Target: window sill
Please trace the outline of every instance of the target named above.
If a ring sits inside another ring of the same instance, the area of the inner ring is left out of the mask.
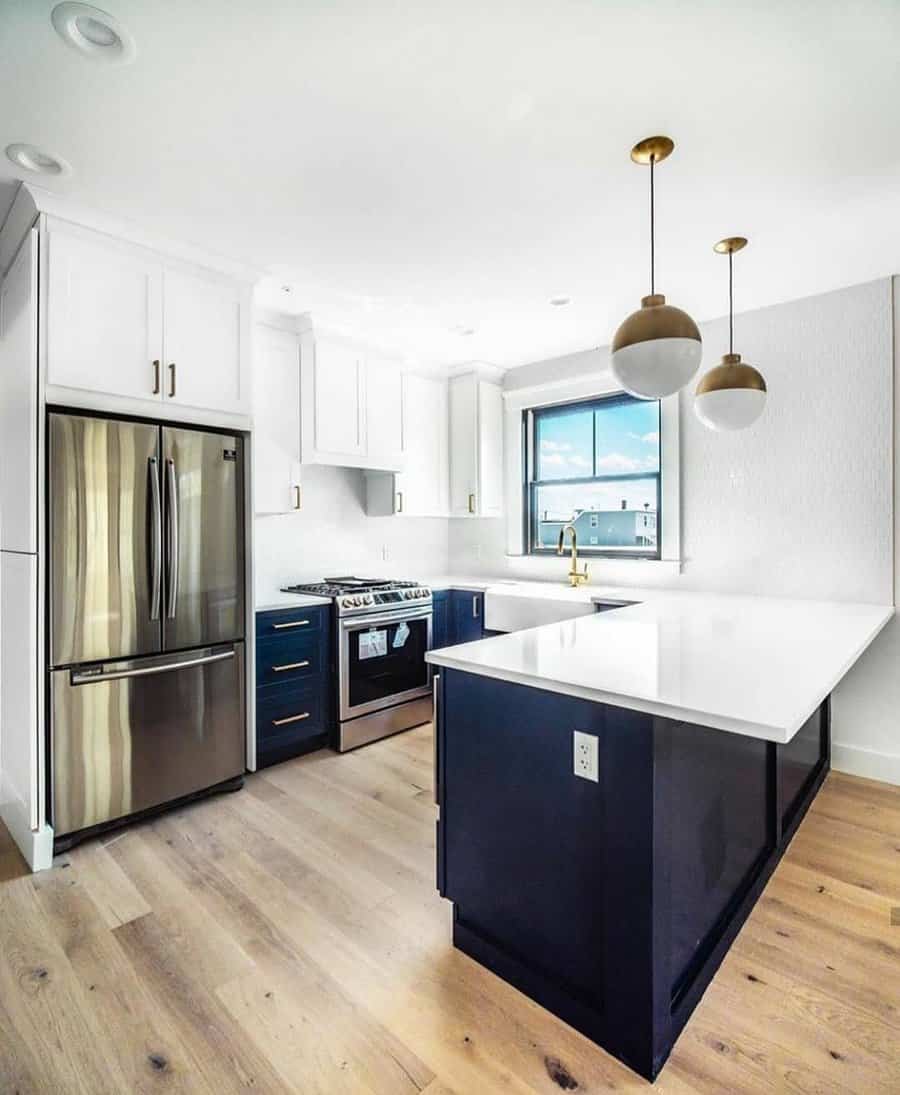
[[[682,559],[670,559],[612,558],[608,556],[595,556],[579,553],[579,562],[586,562],[590,568],[592,581],[614,583],[617,578],[627,582],[635,583],[641,581],[643,576],[654,579],[680,575],[682,571]],[[514,554],[507,552],[504,557],[504,567],[507,572],[518,575],[557,577],[569,565],[570,556],[568,550],[563,556]]]

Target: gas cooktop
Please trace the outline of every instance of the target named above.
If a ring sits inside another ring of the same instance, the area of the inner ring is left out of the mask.
[[[346,576],[326,579],[318,583],[307,583],[283,588],[284,592],[308,594],[330,598],[334,601],[339,615],[358,614],[386,608],[430,606],[432,599],[430,588],[414,581],[387,579],[371,579]]]

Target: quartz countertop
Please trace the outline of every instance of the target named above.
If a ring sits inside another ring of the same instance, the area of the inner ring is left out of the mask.
[[[332,603],[330,598],[322,597],[314,595],[289,593],[282,592],[271,595],[264,604],[258,604],[254,606],[256,612],[276,611],[281,610],[328,605]]]
[[[598,586],[572,590],[549,583],[486,582],[482,588],[501,595],[641,602],[607,612],[587,615],[431,652],[426,657],[434,664],[786,744],[838,683],[893,615],[893,606],[706,594]]]

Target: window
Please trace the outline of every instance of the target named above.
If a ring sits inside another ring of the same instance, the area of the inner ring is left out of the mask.
[[[529,554],[556,551],[560,531],[568,524],[575,526],[579,549],[591,554],[660,559],[661,462],[660,403],[619,394],[585,401],[537,408],[525,412],[526,445],[525,478],[526,539]]]

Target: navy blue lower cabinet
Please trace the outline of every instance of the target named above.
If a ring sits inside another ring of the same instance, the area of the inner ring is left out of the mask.
[[[454,589],[450,593],[451,636],[453,645],[478,640],[483,637],[484,609],[484,594]]]
[[[434,590],[432,594],[433,601],[432,648],[438,649],[451,645],[449,623],[449,608],[450,594],[448,590]]]
[[[261,768],[327,745],[332,731],[332,683],[333,678],[329,605],[258,613],[256,619],[256,707],[257,767]]]
[[[443,668],[439,680],[437,778],[440,812],[437,846],[437,887],[454,905],[454,944],[651,1080],[657,1076],[679,1034],[784,851],[829,768],[829,701],[812,717],[801,740],[785,746]],[[573,771],[573,732],[578,729],[599,738],[598,782],[576,777]]]

